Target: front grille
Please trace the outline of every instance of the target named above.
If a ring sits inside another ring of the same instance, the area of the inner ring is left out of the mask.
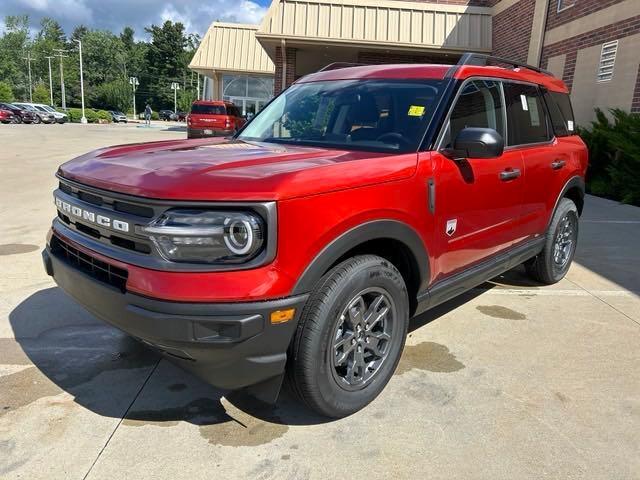
[[[149,207],[132,203],[120,201],[116,201],[96,194],[77,189],[63,182],[59,182],[59,189],[69,195],[91,204],[98,206],[104,206],[113,210],[124,213],[131,214],[146,218],[153,218],[155,214],[154,209]]]
[[[129,273],[125,270],[111,265],[81,251],[62,240],[56,234],[51,237],[50,247],[52,254],[63,261],[101,282],[112,286],[124,293],[126,290],[126,284]]]

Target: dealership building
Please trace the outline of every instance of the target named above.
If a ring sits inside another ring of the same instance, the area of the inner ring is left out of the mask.
[[[565,81],[570,89],[578,123],[587,124],[593,117],[593,108],[619,108],[640,113],[640,0],[434,0],[430,1],[382,0],[274,0],[260,26],[213,22],[189,66],[205,77],[202,98],[230,100],[242,107],[245,113],[257,111],[273,96],[302,76],[316,71],[330,63],[343,62],[365,64],[388,63],[455,63],[464,51],[491,54],[546,68]]]

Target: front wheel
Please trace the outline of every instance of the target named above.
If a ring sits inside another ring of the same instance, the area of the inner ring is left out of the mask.
[[[405,343],[409,319],[409,303],[405,283],[399,271],[388,260],[372,255],[363,255],[346,260],[329,271],[320,281],[312,293],[301,315],[300,322],[289,352],[288,381],[299,398],[311,408],[323,415],[336,418],[344,417],[361,409],[377,397],[394,373]]]
[[[536,281],[549,285],[559,282],[567,273],[573,260],[577,246],[579,223],[578,209],[573,201],[563,197],[553,217],[546,237],[543,251],[538,255],[525,263],[526,272]]]

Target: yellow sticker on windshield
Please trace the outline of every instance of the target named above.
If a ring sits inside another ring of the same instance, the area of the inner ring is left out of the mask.
[[[417,117],[423,116],[425,111],[425,107],[421,106],[411,105],[408,112],[408,116],[412,116]]]

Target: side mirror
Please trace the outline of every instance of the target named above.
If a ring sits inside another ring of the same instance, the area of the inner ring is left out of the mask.
[[[496,130],[489,128],[483,128],[467,127],[460,131],[454,141],[452,149],[448,149],[442,153],[450,158],[455,159],[477,158],[481,159],[498,157],[502,155],[504,150],[504,139]]]

